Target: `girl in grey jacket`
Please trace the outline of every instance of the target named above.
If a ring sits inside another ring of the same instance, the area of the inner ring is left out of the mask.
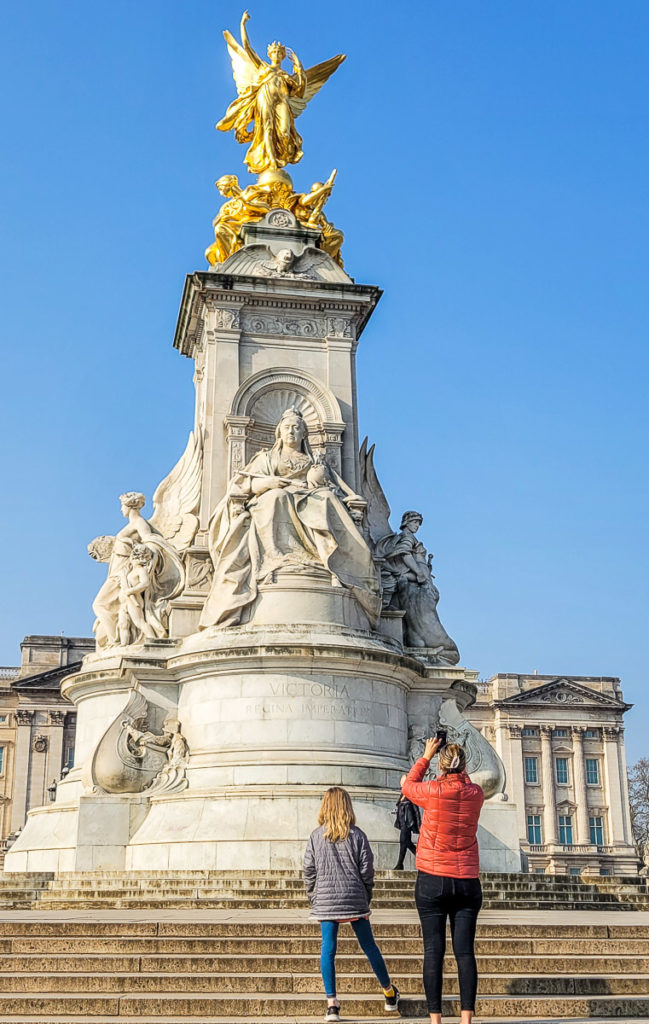
[[[327,1001],[326,1022],[339,1021],[339,1002],[336,995],[335,960],[339,923],[349,922],[383,990],[386,1010],[397,1011],[400,995],[396,987],[392,985],[384,960],[374,938],[369,920],[374,876],[373,857],[367,835],[355,825],[355,816],[349,794],[342,788],[332,787],[325,793],[318,817],[319,826],[310,836],[304,856],[304,878],[312,914],[320,923],[322,936],[321,951],[321,970]]]

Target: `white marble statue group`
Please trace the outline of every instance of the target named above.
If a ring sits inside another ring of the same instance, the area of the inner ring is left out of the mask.
[[[402,611],[405,646],[426,649],[428,656],[441,665],[458,663],[458,649],[441,624],[437,614],[439,594],[432,580],[431,557],[416,536],[424,517],[413,511],[404,513],[398,533],[390,530],[390,510],[373,467],[373,449],[361,448],[361,495],[355,493],[325,459],[311,450],[306,422],[298,410],[286,408],[277,425],[275,442],[271,449],[257,452],[244,468],[235,472],[209,523],[209,551],[215,572],[200,618],[199,629],[232,627],[247,621],[262,583],[274,581],[276,573],[320,572],[327,584],[346,588],[362,608],[372,628],[378,628],[381,611]],[[91,557],[108,563],[108,575],[93,604],[97,649],[128,646],[168,636],[168,605],[185,589],[185,554],[196,532],[202,466],[201,439],[192,434],[182,459],[154,493],[154,515],[148,520],[142,516],[145,495],[133,491],[120,496],[122,512],[128,521],[115,537],[99,536],[88,546]]]

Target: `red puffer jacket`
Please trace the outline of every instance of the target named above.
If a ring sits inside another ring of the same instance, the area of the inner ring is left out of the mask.
[[[479,816],[484,800],[484,795],[480,786],[471,782],[466,772],[445,774],[430,782],[421,782],[429,767],[429,760],[421,758],[413,765],[402,788],[406,797],[424,810],[416,855],[416,870],[431,874],[455,878],[477,878],[479,874],[479,856],[476,836]]]

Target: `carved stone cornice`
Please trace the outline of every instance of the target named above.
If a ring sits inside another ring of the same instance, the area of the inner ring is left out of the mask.
[[[522,736],[522,726],[512,724],[508,724],[507,727],[510,738],[520,739]]]
[[[64,726],[66,716],[66,712],[62,710],[50,710],[48,713],[48,721],[50,725],[55,726]]]
[[[31,710],[23,709],[19,709],[15,712],[16,716],[16,721],[18,726],[31,726],[35,712]]]

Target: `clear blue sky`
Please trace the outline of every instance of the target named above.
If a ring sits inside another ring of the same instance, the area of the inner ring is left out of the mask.
[[[346,231],[346,267],[357,280],[379,284],[386,293],[361,343],[358,361],[361,430],[377,442],[377,463],[395,515],[412,506],[424,512],[423,540],[434,553],[442,619],[460,646],[463,663],[486,676],[497,671],[621,675],[628,700],[635,702],[627,734],[631,759],[647,754],[647,368],[649,7],[646,1],[452,0],[396,4],[263,2],[251,7],[250,35],[260,47],[276,37],[295,48],[307,66],[343,49],[349,59],[300,119],[306,154],[293,179],[301,189],[339,168],[329,216]],[[224,172],[246,177],[242,148],[213,128],[234,93],[221,28],[237,29],[243,3],[190,4],[177,1],[31,2],[7,6],[2,18],[0,77],[2,120],[0,284],[3,316],[2,457],[3,614],[0,620],[0,663],[15,664],[25,633],[89,634],[92,599],[105,571],[86,555],[87,540],[121,525],[117,495],[128,488],[151,492],[181,453],[192,418],[191,366],[170,345],[185,273],[202,268],[218,198],[212,182]]]

